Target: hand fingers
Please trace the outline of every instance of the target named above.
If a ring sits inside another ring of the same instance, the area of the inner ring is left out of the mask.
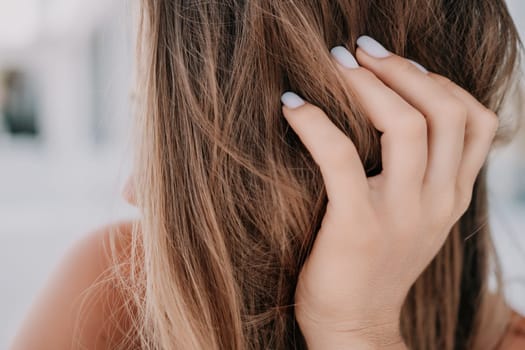
[[[371,72],[358,66],[350,52],[341,46],[332,49],[332,54],[338,63],[337,65],[350,89],[355,92],[360,104],[364,109],[371,121],[378,130],[384,132],[381,138],[383,171],[382,176],[388,190],[397,197],[401,194],[414,193],[419,193],[425,172],[427,159],[427,126],[423,115],[387,86]]]
[[[466,210],[470,201],[475,180],[481,168],[484,164],[499,125],[499,120],[496,114],[482,104],[468,92],[447,78],[436,74],[432,73],[428,75],[443,86],[464,103],[467,108],[467,117],[465,141],[462,158],[457,178],[457,189],[465,196],[464,204],[461,208],[462,211]]]
[[[353,143],[328,117],[319,107],[306,102],[292,92],[287,92],[282,95],[281,100],[284,104],[282,108],[284,116],[311,154],[315,162],[319,165],[325,184],[329,200],[333,203],[342,204],[350,202],[355,203],[361,202],[365,197],[368,190],[367,178],[362,163]]]
[[[434,190],[433,192],[441,193],[445,189],[449,190],[450,179],[456,177],[460,165],[464,141],[465,127],[467,114],[465,105],[456,97],[422,71],[421,66],[417,67],[408,60],[387,51],[373,39],[365,36],[358,39],[359,46],[356,55],[360,64],[370,70],[425,116],[429,127],[429,144],[428,165],[424,183]]]

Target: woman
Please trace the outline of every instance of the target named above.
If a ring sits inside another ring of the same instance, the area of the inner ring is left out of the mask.
[[[519,38],[504,1],[353,0],[307,1],[298,0],[204,1],[143,0],[139,52],[140,91],[137,165],[126,196],[141,209],[140,222],[117,224],[95,232],[72,249],[32,310],[14,343],[13,349],[123,348],[162,349],[517,349],[525,346],[524,340],[515,334],[522,319],[506,307],[499,289],[488,290],[489,267],[495,262],[487,222],[485,159],[495,138],[504,139],[497,119],[518,78]]]

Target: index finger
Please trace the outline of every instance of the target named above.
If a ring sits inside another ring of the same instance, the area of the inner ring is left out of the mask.
[[[306,102],[293,92],[285,92],[280,99],[283,103],[282,111],[289,124],[293,128],[320,168],[325,184],[328,197],[330,201],[341,204],[356,200],[361,201],[368,190],[368,183],[364,168],[354,144],[328,117],[321,108]]]

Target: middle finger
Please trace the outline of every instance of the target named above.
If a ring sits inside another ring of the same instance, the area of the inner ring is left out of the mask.
[[[378,77],[424,115],[427,119],[429,143],[428,166],[423,184],[437,193],[447,193],[454,190],[455,180],[460,165],[463,148],[467,113],[466,106],[456,97],[428,76],[422,67],[418,68],[408,60],[392,53],[383,48],[378,42],[368,36],[361,36],[357,42],[359,48],[356,53],[356,57],[361,65],[375,73]]]

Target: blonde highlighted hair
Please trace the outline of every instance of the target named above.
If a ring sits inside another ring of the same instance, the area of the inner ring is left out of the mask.
[[[516,86],[521,41],[503,0],[325,0],[236,0],[210,1],[142,0],[139,40],[139,112],[137,118],[136,200],[143,216],[133,231],[130,254],[115,262],[117,276],[126,297],[133,327],[123,348],[162,349],[306,349],[304,339],[294,318],[293,297],[297,276],[315,238],[327,201],[321,174],[309,154],[281,115],[280,93],[290,88],[325,110],[332,120],[355,142],[368,175],[381,172],[379,133],[374,129],[353,94],[343,84],[328,52],[331,47],[342,44],[354,52],[356,38],[364,33],[376,38],[393,52],[412,59],[458,83],[489,108],[501,114],[510,91]],[[507,314],[501,297],[491,299],[487,284],[491,263],[497,268],[488,228],[486,174],[484,167],[477,179],[470,208],[452,230],[446,244],[409,292],[402,314],[402,331],[409,349],[471,349],[494,348],[504,329]],[[501,311],[500,318],[487,317]]]

